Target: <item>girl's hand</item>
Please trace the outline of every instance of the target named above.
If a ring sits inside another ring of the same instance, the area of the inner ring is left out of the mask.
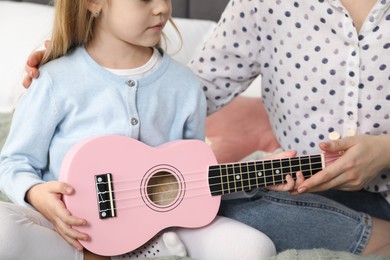
[[[298,186],[305,181],[303,174],[300,171],[296,173],[296,181],[293,179],[291,175],[287,175],[286,178],[286,183],[274,185],[275,186],[269,186],[265,188],[271,190],[276,191],[282,191],[286,192],[286,191],[290,192],[291,195],[295,195],[299,194],[297,190]]]
[[[390,168],[390,135],[383,135],[375,136],[361,135],[359,136],[349,137],[334,141],[326,142],[320,144],[320,148],[324,151],[330,153],[339,153],[343,155],[323,170],[319,172],[299,185],[298,190],[299,193],[306,192],[312,192],[323,191],[331,189],[336,189],[348,191],[360,190],[367,185],[370,181],[374,179],[381,170],[385,168]]]
[[[286,183],[269,186],[266,187],[267,189],[275,191],[289,191],[291,195],[295,195],[298,194],[297,190],[296,190],[299,185],[304,182],[304,177],[302,173],[303,172],[297,172],[296,175],[296,181],[289,175],[286,176]],[[296,156],[296,151],[286,151],[288,152],[284,152],[271,156],[270,159],[289,158]]]
[[[80,232],[72,228],[72,226],[82,226],[87,224],[86,220],[72,216],[65,206],[61,199],[62,195],[71,195],[74,191],[72,187],[68,184],[56,181],[55,181],[34,185],[27,193],[27,201],[49,220],[53,223],[55,229],[64,239],[78,250],[83,250],[83,247],[78,240],[87,240],[89,239],[88,235]]]

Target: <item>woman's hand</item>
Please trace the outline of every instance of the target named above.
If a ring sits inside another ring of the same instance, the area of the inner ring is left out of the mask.
[[[334,141],[325,142],[320,144],[320,148],[327,153],[337,153],[342,154],[341,157],[321,171],[316,174],[299,185],[298,190],[299,193],[306,192],[312,192],[323,191],[331,189],[336,189],[348,191],[352,191],[359,190],[366,186],[370,181],[374,179],[381,170],[385,168],[390,168],[390,135],[381,135],[375,136],[362,135],[358,136],[349,137]]]
[[[31,85],[32,81],[34,78],[38,78],[39,74],[39,72],[38,68],[42,60],[45,53],[45,50],[40,50],[42,51],[37,51],[32,53],[29,57],[25,66],[25,70],[26,74],[23,80],[23,85],[26,89],[27,88]],[[45,46],[46,48],[49,42],[50,41],[45,41]]]
[[[87,224],[86,220],[72,216],[65,206],[61,199],[62,195],[71,195],[75,190],[68,184],[56,181],[55,181],[34,185],[27,193],[27,201],[33,206],[50,221],[51,221],[55,229],[64,239],[78,250],[83,250],[83,247],[78,240],[87,240],[89,239],[88,235],[80,232],[72,228],[72,226],[82,226]]]

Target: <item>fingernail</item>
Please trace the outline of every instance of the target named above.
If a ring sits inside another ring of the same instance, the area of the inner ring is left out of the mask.
[[[71,187],[67,187],[65,191],[67,194],[68,194],[72,193],[73,189]]]
[[[321,142],[320,145],[321,147],[326,148],[330,146],[330,144],[326,142]]]
[[[306,191],[306,187],[300,187],[302,188],[298,188],[298,192],[301,193],[305,192]]]

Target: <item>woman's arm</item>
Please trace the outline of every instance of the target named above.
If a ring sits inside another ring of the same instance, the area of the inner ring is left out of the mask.
[[[261,99],[253,97],[244,97],[240,96],[233,100],[229,105],[209,116],[206,122],[206,135],[217,158],[218,162],[223,163],[239,161],[251,153],[259,150],[268,152],[272,152],[279,148],[279,144],[274,135]]]

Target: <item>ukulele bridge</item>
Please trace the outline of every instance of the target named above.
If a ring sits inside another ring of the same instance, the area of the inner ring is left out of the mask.
[[[111,218],[116,216],[115,202],[114,195],[112,178],[112,174],[110,173],[105,173],[107,174],[95,175],[95,183],[97,195],[98,210],[99,218],[102,219]]]

